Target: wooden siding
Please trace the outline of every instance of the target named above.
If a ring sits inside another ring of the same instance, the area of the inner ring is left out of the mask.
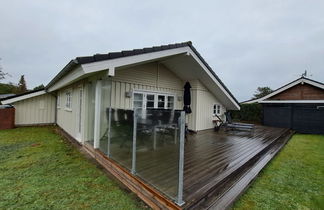
[[[313,86],[308,84],[299,84],[297,85],[292,87],[282,92],[275,95],[268,99],[269,100],[323,100],[324,98],[324,90]]]
[[[72,85],[59,90],[57,93],[61,97],[60,101],[60,105],[57,108],[57,124],[62,128],[70,135],[75,138],[76,138],[77,133],[78,107],[79,91],[78,93],[79,88],[83,86],[83,82],[79,82]],[[69,110],[65,108],[66,102],[66,92],[68,92],[69,91],[73,92],[72,93],[72,109]],[[82,109],[83,111],[82,116],[85,116],[84,108]],[[83,101],[84,101],[85,98],[83,96]],[[85,102],[84,104],[83,102],[83,106],[84,107]]]
[[[183,100],[179,101],[178,98],[183,96],[183,90],[184,82],[162,64],[156,62],[150,63],[128,68],[116,70],[116,73],[114,77],[112,77],[112,108],[133,109],[133,99],[125,96],[125,93],[136,90],[152,91],[155,92],[167,93],[175,95],[175,109],[182,109]]]
[[[185,82],[178,77],[170,70],[162,64],[157,62],[150,63],[116,70],[115,75],[112,79],[112,86],[111,105],[113,108],[128,109],[133,109],[133,98],[126,97],[126,92],[131,92],[135,90],[140,90],[156,92],[167,93],[175,95],[175,109],[183,109],[183,87]],[[189,128],[196,131],[212,128],[213,126],[212,119],[213,121],[213,105],[216,103],[221,105],[223,113],[225,109],[218,101],[214,95],[210,93],[199,80],[188,81],[192,84],[192,102],[191,106],[193,113],[188,115],[186,120]],[[77,88],[81,85],[86,86],[84,82],[78,82],[61,89],[57,92],[61,95],[61,107],[57,109],[57,124],[73,137],[76,138],[77,113],[78,95]],[[72,90],[72,110],[65,110],[66,97],[65,94],[67,90]],[[95,81],[106,76],[105,71],[91,76],[91,77],[84,81]],[[84,103],[82,116],[83,120],[83,125],[86,125],[87,116],[85,112],[87,103]],[[87,101],[87,92],[84,88],[84,101]],[[86,134],[86,129],[83,129],[83,139]]]
[[[55,123],[55,108],[56,100],[54,96],[50,94],[42,94],[44,95],[37,96],[20,101],[13,103],[13,107],[14,106],[16,110],[15,117],[15,124],[18,125],[23,125],[44,124],[48,124]]]

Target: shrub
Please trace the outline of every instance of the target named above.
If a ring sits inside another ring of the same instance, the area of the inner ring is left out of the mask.
[[[251,122],[260,124],[261,122],[262,124],[262,115],[263,117],[262,109],[262,105],[255,103],[251,104],[241,104],[241,109],[237,111],[230,111],[233,120]]]

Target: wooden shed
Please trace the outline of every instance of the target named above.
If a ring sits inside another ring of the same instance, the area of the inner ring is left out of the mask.
[[[263,105],[263,124],[269,126],[281,127],[294,129],[298,132],[303,133],[324,134],[324,84],[304,77],[302,77],[294,81],[279,88],[270,94],[259,99],[246,102],[244,103],[259,103]]]

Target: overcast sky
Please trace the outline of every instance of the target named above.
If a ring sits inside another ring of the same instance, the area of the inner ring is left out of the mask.
[[[251,98],[257,86],[269,86],[274,89],[299,77],[306,68],[311,76],[310,78],[324,82],[324,0],[305,0],[239,1],[174,1],[154,1],[150,0],[112,1],[58,1],[33,0],[25,1],[2,1],[0,9],[0,51],[1,65],[5,71],[13,76],[5,81],[18,82],[20,75],[24,74],[29,89],[41,84],[47,84],[70,60],[78,56],[152,46],[187,41],[191,40],[196,48],[239,101]]]

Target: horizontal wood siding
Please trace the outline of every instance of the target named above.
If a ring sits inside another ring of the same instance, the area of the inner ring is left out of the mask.
[[[313,86],[308,84],[299,84],[297,85],[292,87],[276,95],[275,95],[268,99],[269,100],[323,100],[324,98],[324,90]]]
[[[14,106],[16,110],[15,115],[15,124],[18,125],[48,124],[55,123],[55,108],[56,100],[54,96],[50,94],[46,94],[38,96],[37,96],[20,101],[13,103],[13,107]]]
[[[129,68],[116,70],[116,75],[111,79],[113,80],[112,87],[112,108],[133,109],[132,99],[125,96],[126,92],[137,90],[155,91],[159,92],[168,93],[174,94],[176,96],[175,101],[175,109],[182,109],[183,101],[178,101],[178,96],[182,97],[183,91],[184,82],[162,64],[156,62],[152,62],[154,63],[145,64]]]

